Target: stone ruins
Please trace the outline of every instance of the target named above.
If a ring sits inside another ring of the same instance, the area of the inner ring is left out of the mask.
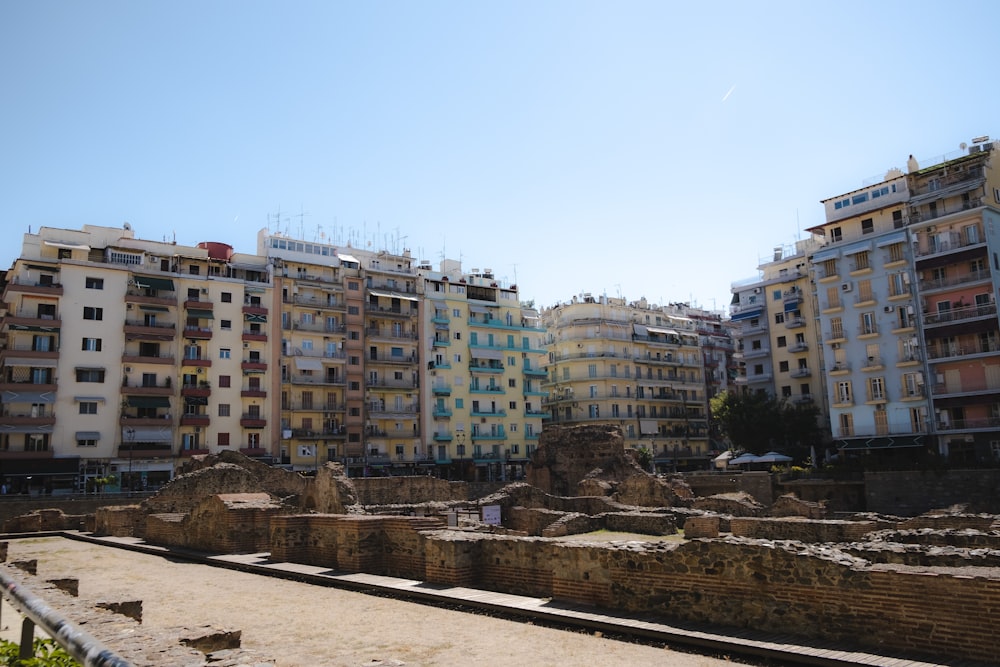
[[[270,553],[270,559],[532,596],[623,611],[651,614],[668,620],[771,631],[916,656],[993,661],[992,637],[1000,604],[1000,517],[956,506],[905,517],[869,512],[833,512],[826,500],[808,500],[787,492],[772,498],[772,484],[756,493],[737,491],[698,496],[682,476],[652,476],[637,465],[616,427],[582,426],[545,429],[526,481],[509,484],[483,497],[470,498],[467,484],[428,477],[347,478],[339,464],[328,464],[311,477],[269,467],[233,453],[200,458],[156,495],[134,505],[100,508],[94,515],[74,516],[48,509],[5,522],[4,532],[81,529],[100,535],[135,536],[153,544],[218,553]],[[601,530],[632,534],[619,541],[572,541],[563,538]]]

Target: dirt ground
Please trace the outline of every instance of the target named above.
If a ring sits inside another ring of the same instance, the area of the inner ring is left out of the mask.
[[[638,665],[655,664],[687,667],[732,664],[725,656],[713,657],[673,651],[666,647],[629,643],[612,639],[407,602],[178,561],[59,538],[10,540],[8,561],[37,559],[40,578],[79,577],[80,598],[110,600],[143,600],[143,626],[158,628],[206,624],[242,630],[242,646],[274,659],[279,667],[334,666],[357,667],[434,665],[444,667],[501,665],[571,667],[578,665]],[[20,621],[9,608],[2,609],[3,638],[18,638]],[[609,533],[604,539],[621,537]]]

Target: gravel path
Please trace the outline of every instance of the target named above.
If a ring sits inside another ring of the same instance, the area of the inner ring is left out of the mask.
[[[279,667],[336,666],[357,667],[434,665],[438,666],[501,665],[571,667],[578,665],[672,665],[686,667],[732,664],[730,660],[679,652],[662,647],[628,643],[584,633],[560,630],[364,594],[211,567],[59,538],[10,540],[8,561],[37,559],[39,578],[79,577],[81,599],[143,600],[143,625],[152,629],[206,624],[242,630],[242,646],[274,659]],[[19,624],[5,607],[2,622],[8,629],[1,636],[17,635]]]

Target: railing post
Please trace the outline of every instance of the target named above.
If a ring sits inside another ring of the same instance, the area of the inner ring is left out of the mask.
[[[19,652],[19,659],[27,659],[33,657],[34,622],[29,617],[24,617],[22,622]]]

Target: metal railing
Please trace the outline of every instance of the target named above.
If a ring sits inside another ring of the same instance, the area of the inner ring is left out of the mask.
[[[116,654],[91,635],[75,625],[53,609],[42,599],[31,592],[0,569],[0,584],[3,596],[23,617],[19,655],[23,660],[32,657],[33,647],[34,626],[38,625],[74,658],[78,662],[85,667],[131,667],[131,663]]]

